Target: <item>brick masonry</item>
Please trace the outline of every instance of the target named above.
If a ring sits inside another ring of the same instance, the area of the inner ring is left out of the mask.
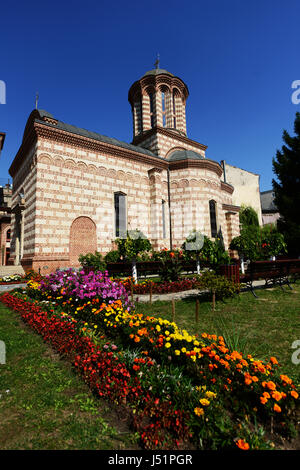
[[[89,139],[55,129],[55,119],[52,127],[39,121],[37,125],[30,117],[26,126],[27,137],[23,142],[10,170],[13,178],[12,206],[16,208],[12,215],[12,238],[10,263],[16,263],[20,252],[21,262],[25,269],[33,268],[45,274],[59,267],[78,266],[78,256],[82,253],[98,251],[104,254],[114,248],[115,230],[114,193],[119,192],[126,194],[127,229],[140,229],[150,240],[155,248],[169,248],[169,214],[168,171],[171,203],[171,228],[174,245],[180,246],[192,229],[198,229],[211,237],[210,226],[209,203],[211,199],[216,202],[218,227],[222,229],[226,248],[232,238],[239,234],[238,207],[232,205],[233,188],[223,182],[222,170],[218,162],[210,163],[205,158],[205,146],[187,138],[184,132],[157,127],[151,130],[148,138],[136,145],[136,152],[119,148],[109,144],[101,145]],[[177,162],[172,167],[167,160],[158,159],[139,153],[139,146],[143,146],[165,158],[173,151],[179,149],[193,150],[203,157],[204,161]],[[142,125],[136,121],[143,115],[143,128],[149,126],[150,118],[137,106],[133,108],[134,132],[138,132]],[[24,192],[25,204],[21,220],[18,212],[20,192]],[[182,108],[177,120],[185,131],[185,112]],[[158,120],[156,126],[162,123]],[[163,211],[165,219],[163,224]]]

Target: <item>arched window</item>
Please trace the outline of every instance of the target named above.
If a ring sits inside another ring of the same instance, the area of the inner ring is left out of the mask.
[[[161,94],[162,102],[162,115],[163,127],[166,127],[166,96],[164,91],[163,90]]]
[[[154,126],[154,99],[153,94],[151,91],[149,94],[150,110],[150,116],[151,128],[155,127]]]
[[[164,200],[162,200],[162,238],[165,239],[166,237],[166,218],[165,220],[166,214],[165,208],[166,206],[166,201]]]
[[[143,114],[142,99],[140,94],[136,94],[134,100],[133,110],[134,128],[135,135],[142,133],[143,129]]]
[[[216,203],[214,200],[210,200],[209,203],[210,218],[211,232],[211,237],[214,238],[217,236],[217,224],[216,207]]]
[[[173,126],[175,130],[176,128],[176,102],[175,93],[174,91],[172,96],[173,104]]]
[[[127,232],[127,228],[126,205],[126,196],[124,193],[120,192],[116,192],[115,194],[114,192],[114,200],[115,222],[115,236],[118,238],[126,238]]]

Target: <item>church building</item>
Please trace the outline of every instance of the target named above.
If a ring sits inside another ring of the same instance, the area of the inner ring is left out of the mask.
[[[189,95],[188,87],[180,78],[163,69],[156,68],[146,73],[129,88],[128,99],[132,109],[133,129],[133,139],[131,144],[68,124],[46,111],[37,109],[33,110],[27,120],[21,145],[11,165],[9,172],[13,179],[10,263],[23,266],[25,270],[32,268],[46,274],[56,269],[79,265],[78,255],[98,251],[104,254],[113,249],[116,238],[124,235],[127,230],[140,229],[156,249],[179,247],[194,228],[213,239],[221,230],[226,250],[232,238],[239,234],[239,206],[233,204],[234,187],[226,181],[224,168],[221,162],[206,158],[206,146],[187,137],[186,122],[186,101]]]

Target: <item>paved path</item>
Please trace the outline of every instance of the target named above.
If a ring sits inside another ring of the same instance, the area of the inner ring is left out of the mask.
[[[0,285],[0,292],[7,291],[17,288],[22,287],[26,287],[26,283],[22,284],[12,284],[4,285]]]
[[[152,302],[159,300],[164,301],[169,301],[173,299],[177,300],[188,297],[197,295],[201,292],[205,292],[198,289],[193,289],[191,290],[183,291],[179,292],[162,294],[152,294]],[[26,287],[26,283],[22,284],[0,285],[0,292],[7,291],[20,287]],[[133,294],[134,301],[143,302],[149,302],[150,298],[150,294]],[[255,281],[254,284],[255,287],[263,286],[265,282],[263,281]],[[246,288],[241,290],[244,291],[249,289]]]
[[[191,290],[183,291],[174,293],[158,294],[152,294],[152,300],[153,302],[158,300],[163,301],[169,301],[173,299],[177,300],[192,296],[198,295],[201,293],[205,292],[205,290],[193,289]],[[148,294],[134,294],[133,299],[134,297],[134,301],[145,302],[149,302],[150,300],[150,295]],[[255,286],[253,287],[260,287],[265,285],[265,281],[263,280],[261,281],[254,281],[253,285]],[[251,291],[246,287],[241,289],[241,291]]]

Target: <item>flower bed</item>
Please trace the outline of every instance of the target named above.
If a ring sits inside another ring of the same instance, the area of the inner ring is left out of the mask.
[[[4,276],[1,278],[0,279],[0,285],[6,285],[13,284],[26,283],[26,280],[20,275],[16,274],[14,275],[10,275]]]
[[[42,310],[40,306],[35,305],[31,302],[25,301],[6,292],[0,298],[5,305],[21,314],[23,320],[38,333],[63,357],[71,361],[74,367],[93,391],[100,396],[119,404],[127,404],[133,412],[133,421],[135,429],[140,432],[141,438],[145,448],[178,448],[189,437],[188,428],[186,422],[187,414],[183,411],[176,409],[170,400],[164,400],[156,397],[148,391],[142,388],[137,372],[138,370],[136,362],[143,363],[144,367],[150,367],[155,364],[147,356],[141,357],[136,357],[131,372],[127,367],[125,363],[121,361],[120,355],[111,351],[105,351],[95,344],[92,339],[84,335],[82,325],[78,321],[63,313],[59,314],[50,313]],[[109,348],[107,341],[105,350]],[[147,417],[147,422],[143,421]]]
[[[70,352],[72,361],[93,389],[100,395],[130,406],[134,409],[134,425],[139,431],[145,448],[176,448],[188,440],[193,447],[204,449],[225,448],[256,449],[271,448],[271,444],[262,436],[271,424],[276,436],[289,435],[296,420],[295,410],[298,397],[298,393],[290,378],[281,371],[276,358],[272,357],[266,362],[257,360],[250,355],[244,356],[237,351],[231,351],[225,343],[223,337],[204,333],[199,337],[191,335],[174,324],[155,316],[146,316],[136,313],[128,300],[128,293],[124,285],[108,279],[105,273],[98,277],[98,273],[78,274],[66,273],[62,275],[57,273],[40,282],[29,281],[27,294],[37,302],[43,302],[44,307],[33,306],[23,294],[1,296],[6,303],[19,311],[24,311],[24,319],[38,324],[37,330],[48,340],[47,329],[51,332],[49,341],[63,354]],[[119,362],[127,378],[126,386],[123,378],[116,377],[116,397],[111,389],[111,366],[117,372]],[[92,350],[88,353],[77,353],[76,345],[81,348],[81,341],[88,335]],[[66,322],[74,328],[68,333],[60,322]],[[52,340],[52,331],[58,339]],[[23,304],[15,296],[21,296]]]

